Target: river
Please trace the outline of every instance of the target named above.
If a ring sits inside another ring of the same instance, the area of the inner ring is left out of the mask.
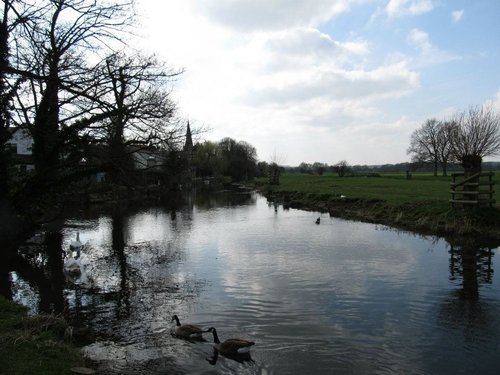
[[[64,312],[75,325],[91,328],[95,333],[95,342],[83,348],[103,372],[121,374],[403,374],[497,374],[500,363],[500,284],[493,271],[497,248],[474,241],[462,242],[398,231],[384,226],[344,220],[317,213],[274,206],[254,192],[185,195],[183,203],[173,206],[161,203],[147,208],[125,208],[110,210],[73,211],[47,236],[37,235],[20,248],[27,256],[8,275],[8,293],[12,299],[29,307],[32,312]],[[204,334],[205,341],[187,341],[170,335],[172,314],[177,314],[182,323],[193,323],[206,328],[215,326],[221,339],[237,337],[255,341],[248,358],[226,358],[213,351],[211,333]],[[78,278],[63,273],[64,255],[77,234],[85,245],[78,258],[83,272]]]

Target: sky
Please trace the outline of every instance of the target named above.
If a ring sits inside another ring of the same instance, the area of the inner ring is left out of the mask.
[[[374,165],[407,162],[411,157],[406,153],[411,133],[430,118],[445,119],[472,106],[489,104],[500,111],[500,0],[187,0],[138,0],[137,47],[156,55],[170,66],[186,70],[173,86],[172,97],[178,106],[180,116],[189,120],[192,126],[210,128],[197,139],[218,141],[225,137],[247,142],[256,148],[259,160],[287,165],[320,162],[332,165],[344,159],[351,165],[363,164]]]

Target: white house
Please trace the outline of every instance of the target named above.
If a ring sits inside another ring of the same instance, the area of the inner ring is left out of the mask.
[[[11,136],[10,140],[6,143],[7,147],[10,147],[14,155],[15,164],[17,168],[20,172],[26,172],[34,170],[34,165],[32,155],[33,140],[30,134],[24,129],[13,127],[9,129]]]

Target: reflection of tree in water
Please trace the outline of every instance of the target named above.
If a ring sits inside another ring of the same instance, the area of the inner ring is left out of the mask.
[[[440,307],[439,320],[444,326],[463,332],[463,336],[466,342],[471,344],[489,337],[496,337],[497,333],[492,332],[498,330],[496,317],[498,310],[496,306],[490,303],[488,299],[481,298],[480,289],[483,285],[491,283],[493,275],[492,260],[494,255],[493,250],[497,245],[490,243],[485,243],[475,239],[448,240],[450,259],[450,280],[454,282],[461,280],[460,287],[450,292]]]
[[[117,297],[116,315],[117,319],[128,316],[130,312],[130,296],[129,273],[129,268],[127,264],[127,258],[125,254],[125,247],[126,243],[124,225],[124,216],[120,213],[114,213],[112,216],[112,251],[118,262],[120,286]]]
[[[8,269],[17,273],[18,278],[15,284],[4,282],[6,289],[16,288],[22,293],[32,288],[40,307],[34,311],[47,312],[65,312],[76,327],[84,326],[97,333],[97,339],[114,340],[117,348],[135,343],[140,342],[156,354],[143,359],[147,362],[159,360],[158,367],[171,349],[165,342],[170,337],[164,333],[169,327],[172,314],[189,315],[192,304],[206,284],[181,265],[185,256],[185,244],[189,236],[194,201],[189,205],[182,204],[176,210],[166,210],[157,206],[150,211],[143,208],[137,211],[125,209],[115,211],[108,216],[98,216],[91,220],[86,219],[86,236],[99,235],[84,252],[88,260],[88,275],[91,283],[86,285],[81,283],[69,284],[63,272],[64,260],[62,251],[65,245],[63,233],[67,230],[64,226],[58,231],[40,237],[40,241],[25,246],[20,250],[27,255],[16,258],[16,264]],[[150,219],[163,233],[154,240],[132,241]],[[81,226],[84,220],[72,218],[65,225]],[[68,239],[74,235],[72,229]]]
[[[197,207],[205,209],[217,208],[222,207],[231,207],[249,205],[255,204],[256,198],[254,194],[249,191],[245,189],[239,189],[229,194],[226,192],[217,193],[204,191],[196,192],[195,196],[194,201]]]
[[[479,299],[479,287],[483,284],[491,284],[493,273],[492,264],[493,250],[496,246],[489,244],[481,244],[477,241],[471,239],[467,239],[460,242],[448,241],[450,246],[449,252],[450,256],[450,279],[455,281],[458,277],[462,279],[462,288],[459,292],[459,296],[463,299]]]
[[[10,268],[32,288],[38,292],[39,298],[39,305],[36,311],[48,313],[60,313],[64,311],[66,306],[64,295],[64,289],[66,280],[63,271],[63,261],[62,241],[63,237],[60,232],[52,231],[54,232],[48,232],[43,236],[39,235],[34,237],[20,248],[19,254],[10,261]]]

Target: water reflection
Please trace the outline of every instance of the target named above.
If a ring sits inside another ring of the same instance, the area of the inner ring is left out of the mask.
[[[487,242],[480,239],[469,239],[449,240],[449,262],[450,280],[456,286],[448,294],[441,304],[439,314],[439,322],[443,326],[459,333],[467,350],[473,350],[488,342],[491,337],[497,337],[500,333],[497,302],[491,298],[489,287],[493,284],[493,272],[492,259],[494,255],[494,249],[499,245]]]
[[[492,374],[498,363],[493,353],[500,343],[500,288],[493,275],[492,261],[497,245],[470,241],[432,238],[387,230],[375,225],[344,221],[321,214],[321,225],[314,224],[319,214],[270,205],[259,195],[241,191],[236,194],[198,194],[182,197],[175,203],[164,201],[147,208],[131,206],[113,210],[74,212],[61,226],[34,238],[22,247],[23,256],[18,256],[3,277],[3,287],[12,298],[34,306],[34,311],[65,312],[73,322],[96,332],[96,342],[84,349],[110,373],[311,373],[398,373],[417,374],[482,372]],[[226,337],[247,337],[257,343],[250,358],[226,358],[213,351],[211,340],[196,342],[176,339],[169,334],[172,314],[177,314],[206,328],[214,325]],[[64,276],[63,255],[77,231],[86,245],[80,257],[87,260],[84,279],[69,280]]]
[[[477,300],[479,297],[479,288],[480,284],[491,284],[493,273],[492,265],[493,249],[499,246],[490,243],[486,243],[479,239],[470,239],[452,240],[448,240],[450,247],[449,251],[450,255],[450,279],[455,281],[458,277],[462,279],[462,287],[459,292],[459,298],[469,300]]]
[[[214,348],[212,356],[210,358],[206,358],[207,362],[214,366],[216,365],[218,360],[219,356],[220,355],[224,357],[237,362],[243,364],[247,362],[254,362],[252,358],[250,353],[245,353],[230,355],[232,354],[223,354],[225,355],[219,354],[218,350]]]
[[[130,292],[129,277],[128,275],[130,271],[127,262],[127,258],[125,254],[126,239],[123,214],[119,212],[115,212],[112,216],[111,220],[112,230],[112,243],[111,243],[113,254],[117,259],[118,263],[119,277],[119,289],[117,293],[116,312],[116,318],[121,319],[130,316]]]

